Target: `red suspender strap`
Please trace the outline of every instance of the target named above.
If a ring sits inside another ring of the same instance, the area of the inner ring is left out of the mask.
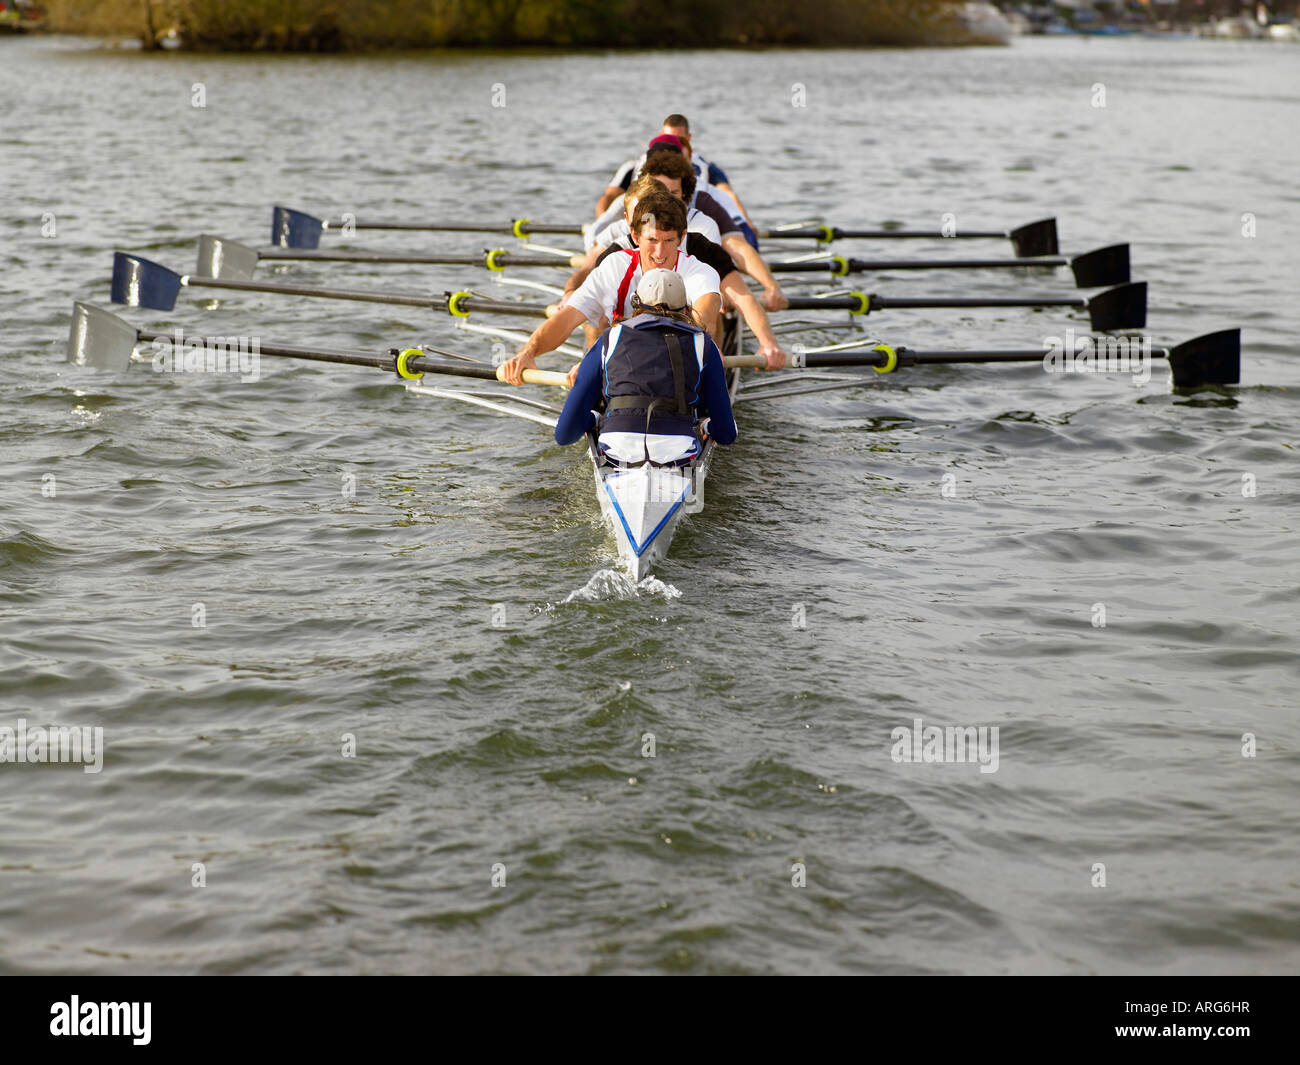
[[[611,319],[612,324],[622,320],[624,316],[623,309],[626,303],[633,276],[639,264],[640,249],[624,249],[630,258],[628,267],[618,289],[616,302]]]

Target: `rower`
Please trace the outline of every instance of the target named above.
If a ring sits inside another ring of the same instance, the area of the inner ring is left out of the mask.
[[[680,114],[671,114],[664,120],[658,137],[675,137],[703,183],[718,189],[731,201],[728,206],[734,205],[739,217],[750,230],[745,236],[757,247],[757,238],[747,212],[722,169],[693,152],[688,119]],[[620,166],[598,201],[596,215],[600,215],[617,196],[628,189],[631,182],[644,163],[645,154],[638,159],[629,160]]]
[[[584,320],[598,327],[605,318],[614,323],[629,316],[637,282],[644,273],[659,268],[675,269],[681,276],[698,321],[707,333],[712,331],[722,303],[717,272],[679,249],[686,230],[685,209],[679,200],[667,195],[643,197],[633,214],[632,227],[639,235],[639,248],[613,256],[596,268],[555,314],[535,330],[517,354],[502,366],[504,380],[513,385],[522,385],[522,370],[536,366],[536,357],[559,347]]]
[[[706,436],[726,446],[738,437],[720,350],[705,332],[688,303],[686,283],[678,272],[660,268],[642,274],[632,299],[633,316],[605,333],[584,357],[555,429],[555,440],[563,446],[577,442],[596,428],[598,452],[604,462],[625,466],[686,464],[697,455]]]
[[[739,226],[717,204],[710,194],[699,190],[694,173],[679,150],[669,148],[655,151],[648,156],[642,172],[656,177],[674,194],[680,193],[688,207],[695,207],[718,224],[722,246],[733,256],[739,268],[757,281],[764,289],[763,303],[768,311],[782,310],[789,305],[778,283],[754,246],[746,240]],[[616,224],[624,212],[625,197],[615,197],[605,212],[588,231],[588,239],[593,245],[608,226]]]
[[[753,248],[758,248],[758,238],[748,219],[734,198],[722,189],[709,183],[704,171],[694,165],[689,151],[675,135],[658,135],[650,141],[646,152],[637,160],[629,163],[636,168],[628,171],[628,182],[644,169],[649,159],[659,151],[668,151],[681,155],[694,175],[697,194],[707,194],[731,220]],[[594,228],[599,229],[611,215],[617,216],[616,208],[610,210],[619,198],[617,194],[607,200],[602,195],[602,202],[607,204],[603,211],[598,211]],[[609,186],[606,191],[612,190],[621,194],[614,186]]]
[[[781,369],[785,364],[786,355],[772,330],[762,306],[749,289],[731,256],[705,234],[713,224],[709,217],[688,211],[688,231],[682,241],[682,250],[710,266],[718,273],[724,309],[738,309],[759,343],[759,354],[767,358],[767,370]],[[658,178],[645,174],[635,180],[624,198],[625,220],[605,228],[600,238],[606,245],[596,244],[565,284],[566,293],[576,290],[596,266],[607,257],[636,246],[631,234],[631,215],[642,198],[651,195],[664,195],[668,191]],[[587,345],[595,343],[595,327],[587,325]]]
[[[710,187],[720,190],[735,204],[749,229],[747,237],[757,248],[757,236],[747,210],[731,185],[725,172],[719,167],[695,153],[688,121],[684,115],[674,114],[666,117],[660,134],[674,136],[679,139],[688,158],[697,171],[707,182]]]

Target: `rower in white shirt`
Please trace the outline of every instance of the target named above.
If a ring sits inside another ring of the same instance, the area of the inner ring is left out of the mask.
[[[735,259],[700,227],[688,222],[688,231],[682,240],[681,250],[712,267],[719,276],[724,309],[734,309],[740,312],[759,344],[759,353],[767,358],[767,369],[779,369],[785,365],[785,355],[762,307],[744,282]],[[681,200],[681,190],[672,193],[659,178],[645,174],[635,180],[623,198],[626,214],[622,221],[605,229],[600,239],[608,245],[595,247],[565,283],[566,298],[582,284],[601,260],[621,249],[631,249],[637,245],[631,238],[631,219],[641,198],[652,195],[672,195]],[[586,345],[589,349],[596,342],[598,331],[593,325],[585,324]]]
[[[686,286],[688,300],[705,330],[712,334],[722,301],[717,271],[678,250],[687,228],[684,205],[670,195],[647,195],[637,205],[631,228],[639,234],[639,248],[612,255],[596,268],[555,314],[535,330],[517,354],[503,365],[503,377],[509,384],[522,385],[522,370],[536,367],[536,358],[559,347],[585,321],[596,327],[619,321],[633,313],[631,301],[642,273],[654,269],[675,269]]]

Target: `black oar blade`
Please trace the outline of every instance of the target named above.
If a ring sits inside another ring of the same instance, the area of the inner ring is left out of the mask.
[[[252,280],[259,257],[258,252],[253,248],[238,242],[209,235],[200,235],[195,276],[235,280]]]
[[[1235,328],[1204,335],[1175,346],[1167,353],[1175,388],[1190,388],[1208,385],[1231,385],[1240,383],[1240,329]]]
[[[132,353],[138,338],[138,331],[127,322],[112,313],[79,301],[74,303],[65,360],[76,365],[121,372],[129,369]]]
[[[314,249],[318,247],[324,221],[306,213],[277,205],[273,209],[271,240],[273,246]]]
[[[1147,307],[1147,282],[1137,282],[1118,286],[1098,294],[1088,301],[1091,329],[1101,332],[1138,329],[1145,327]]]
[[[1012,230],[1009,235],[1017,257],[1033,257],[1059,254],[1056,218],[1047,218]]]
[[[181,276],[167,268],[141,257],[121,252],[115,252],[112,280],[111,299],[116,303],[167,311],[174,309],[181,285]]]
[[[1073,258],[1070,264],[1078,288],[1100,288],[1125,284],[1131,280],[1130,269],[1130,249],[1128,244],[1117,244],[1092,251]]]

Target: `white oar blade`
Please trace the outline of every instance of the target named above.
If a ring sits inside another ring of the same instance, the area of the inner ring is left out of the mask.
[[[76,365],[121,372],[129,368],[138,333],[134,327],[114,314],[80,301],[74,303],[65,360]]]
[[[199,238],[198,254],[195,276],[235,280],[252,280],[259,258],[257,250],[243,243],[202,234]]]

